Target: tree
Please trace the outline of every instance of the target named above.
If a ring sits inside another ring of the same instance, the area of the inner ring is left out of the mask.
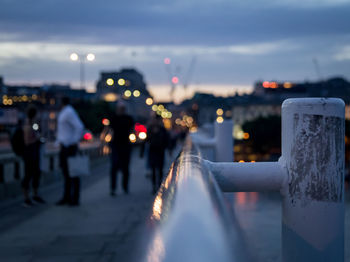
[[[264,154],[269,153],[273,150],[274,151],[279,150],[280,152],[281,146],[281,116],[271,116],[267,117],[260,117],[252,121],[247,122],[243,124],[243,131],[249,133],[249,141],[255,153],[259,153]]]

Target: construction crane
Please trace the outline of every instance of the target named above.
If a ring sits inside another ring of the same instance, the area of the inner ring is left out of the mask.
[[[164,59],[164,63],[167,74],[167,76],[171,85],[170,95],[171,95],[173,101],[174,99],[174,93],[176,88],[179,84],[180,82],[180,78],[183,79],[182,84],[184,89],[186,90],[193,74],[196,62],[196,58],[197,57],[193,56],[190,62],[188,69],[186,73],[182,78],[181,73],[181,67],[179,66],[176,67],[174,71],[172,68],[171,60],[170,58],[166,58]]]

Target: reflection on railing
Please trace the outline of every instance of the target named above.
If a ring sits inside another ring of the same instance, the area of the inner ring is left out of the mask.
[[[165,249],[163,240],[161,234],[157,233],[156,233],[148,254],[146,262],[159,262],[163,261],[165,254]]]
[[[236,193],[235,194],[235,204],[239,206],[244,206],[248,205],[251,206],[255,206],[259,198],[259,193],[257,192],[238,192]]]
[[[152,213],[148,222],[149,228],[148,245],[145,258],[146,262],[163,261],[199,261],[203,262],[210,261],[248,261],[248,256],[244,242],[239,230],[232,224],[232,220],[220,190],[213,176],[206,168],[198,154],[198,152],[193,146],[189,138],[184,147],[183,151],[172,165],[166,178],[163,182],[155,198],[152,209]]]
[[[160,220],[160,216],[162,212],[162,194],[160,191],[157,195],[153,205],[153,211],[152,218],[158,220]]]

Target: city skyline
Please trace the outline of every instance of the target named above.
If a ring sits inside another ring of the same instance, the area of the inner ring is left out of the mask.
[[[243,2],[222,0],[214,3],[210,1],[168,1],[160,3],[153,1],[145,3],[138,1],[132,3],[107,1],[102,4],[91,1],[43,1],[28,2],[1,0],[0,5],[0,74],[4,77],[5,83],[69,83],[74,87],[79,87],[79,64],[68,59],[73,51],[81,54],[94,53],[96,57],[95,61],[85,64],[86,81],[89,91],[94,88],[100,72],[118,70],[124,67],[134,67],[142,73],[151,92],[162,100],[169,97],[170,87],[169,75],[163,61],[167,57],[171,58],[172,73],[180,78],[178,97],[187,97],[195,91],[211,91],[218,95],[233,94],[236,90],[250,92],[255,81],[262,80],[289,81],[313,81],[334,76],[350,77],[350,31],[348,14],[350,10],[350,1],[346,0],[298,1],[286,0],[280,1],[268,0],[263,3],[253,0]],[[184,83],[188,86],[186,93],[182,87]]]

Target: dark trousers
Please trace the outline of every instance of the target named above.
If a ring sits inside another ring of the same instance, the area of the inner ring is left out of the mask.
[[[164,149],[156,149],[150,148],[149,153],[149,163],[151,167],[152,171],[152,179],[153,191],[156,191],[160,186],[162,182],[163,178],[163,171],[165,154]]]
[[[111,162],[110,181],[110,188],[113,193],[116,190],[117,186],[117,174],[119,170],[121,170],[123,175],[123,179],[122,181],[124,193],[128,193],[129,189],[128,187],[129,181],[129,167],[131,151],[131,147],[129,146],[112,146]]]
[[[40,176],[40,149],[39,144],[34,143],[36,144],[27,145],[24,151],[23,157],[25,173],[24,172],[24,177],[21,184],[24,189],[28,190],[30,186],[30,182],[32,182],[32,187],[36,190],[37,190],[39,186]]]
[[[60,159],[60,164],[62,171],[64,179],[64,191],[62,200],[66,202],[71,202],[69,203],[75,204],[79,203],[80,193],[80,178],[78,177],[70,177],[69,173],[68,162],[68,157],[77,155],[78,147],[77,145],[72,145],[67,147],[62,145],[61,146],[59,155]]]

